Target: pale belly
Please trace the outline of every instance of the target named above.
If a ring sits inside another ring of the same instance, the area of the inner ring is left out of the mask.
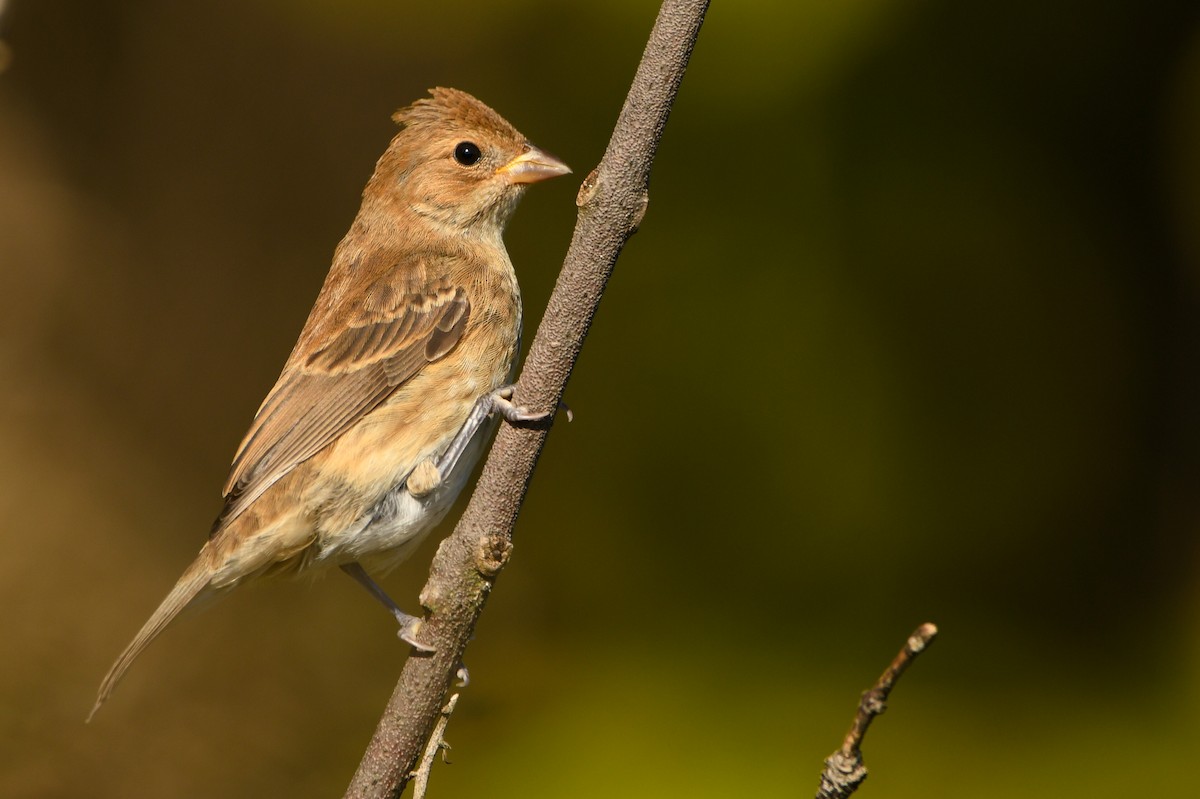
[[[339,535],[318,538],[313,565],[360,562],[372,572],[383,573],[393,568],[408,557],[430,531],[442,521],[465,486],[495,426],[494,418],[481,426],[451,473],[442,477],[442,483],[431,492],[418,498],[409,492],[403,479],[391,487],[357,521]]]

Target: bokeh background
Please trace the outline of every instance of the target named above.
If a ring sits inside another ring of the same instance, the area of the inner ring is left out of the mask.
[[[515,552],[468,650],[473,679],[449,728],[453,765],[435,770],[434,796],[808,796],[866,688],[918,622],[938,622],[943,636],[900,686],[867,743],[867,797],[1094,797],[1192,795],[1200,790],[1200,621],[1197,376],[1200,221],[1200,8],[1193,0],[964,3],[953,0],[714,2],[662,144],[645,224],[623,255],[567,394],[577,421],[555,427],[518,527]],[[232,452],[289,351],[375,160],[392,134],[391,112],[439,84],[473,91],[578,173],[531,191],[506,237],[524,287],[531,335],[571,235],[577,182],[599,159],[655,15],[655,2],[289,0],[143,2],[10,0],[0,21],[7,63],[0,82],[0,795],[7,797],[324,797],[341,795],[405,657],[389,617],[343,577],[247,589],[173,627],[141,660],[93,725],[82,724],[100,677],[204,541]],[[385,583],[414,610],[433,545]]]

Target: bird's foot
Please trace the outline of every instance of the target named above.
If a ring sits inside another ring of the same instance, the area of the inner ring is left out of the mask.
[[[395,609],[394,614],[400,625],[398,636],[401,640],[423,653],[431,653],[437,650],[433,647],[422,643],[415,638],[423,624],[423,619],[405,613]]]
[[[496,390],[489,395],[490,401],[490,413],[498,413],[507,421],[514,424],[542,421],[553,415],[549,411],[539,412],[532,412],[523,406],[518,406],[511,402],[515,389],[515,385],[507,385]]]
[[[509,384],[481,397],[476,402],[466,421],[436,463],[429,464],[437,473],[439,483],[443,476],[450,474],[454,469],[458,461],[486,419],[493,414],[498,414],[512,424],[525,424],[544,421],[552,415],[548,412],[532,412],[522,406],[518,406],[511,402],[515,386]],[[415,469],[407,487],[411,495],[418,497],[423,495],[415,491],[411,483],[413,476],[417,476],[416,489],[430,491],[437,486],[427,487],[423,476],[418,476]]]

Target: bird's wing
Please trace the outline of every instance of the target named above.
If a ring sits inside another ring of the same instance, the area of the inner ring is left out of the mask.
[[[263,403],[236,454],[225,486],[226,504],[214,527],[214,532],[240,514],[268,488],[295,467],[321,450],[382,402],[426,364],[446,356],[461,339],[471,307],[464,288],[439,283],[422,293],[383,292],[374,296],[370,309],[363,307],[343,325],[341,331],[303,358],[293,357]]]

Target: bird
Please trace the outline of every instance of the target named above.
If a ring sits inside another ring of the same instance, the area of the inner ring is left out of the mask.
[[[518,425],[548,418],[512,403],[512,384],[520,343],[522,312],[519,284],[501,235],[528,185],[571,172],[562,161],[536,147],[495,111],[464,91],[438,87],[392,116],[400,128],[377,162],[349,231],[337,246],[325,282],[274,387],[268,392],[235,454],[224,489],[224,505],[197,557],[115,662],[102,681],[89,721],[111,694],[134,660],[180,612],[257,578],[277,574],[299,574],[337,567],[358,581],[397,618],[400,638],[419,650],[429,650],[417,638],[421,620],[402,611],[372,579],[403,561],[443,518],[465,483],[499,417]]]

